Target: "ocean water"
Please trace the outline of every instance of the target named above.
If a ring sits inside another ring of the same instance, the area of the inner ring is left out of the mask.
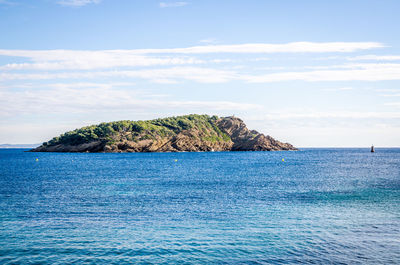
[[[367,149],[306,149],[296,152],[237,152],[169,153],[91,154],[49,153],[28,153],[21,149],[0,149],[0,264],[126,264],[297,264],[400,264],[400,149],[378,149],[373,154]]]

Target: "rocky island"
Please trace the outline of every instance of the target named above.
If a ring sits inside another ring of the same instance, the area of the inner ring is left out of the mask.
[[[249,130],[241,119],[234,117],[223,117],[193,114],[182,116],[144,121],[119,121],[84,127],[73,131],[67,132],[44,143],[40,146],[31,150],[33,152],[180,152],[187,151],[191,152],[202,151],[263,151],[286,150],[298,150],[290,144],[280,142],[267,135],[262,134],[254,130]]]

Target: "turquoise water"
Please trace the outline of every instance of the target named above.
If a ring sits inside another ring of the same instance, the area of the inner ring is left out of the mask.
[[[243,152],[98,154],[27,153],[20,149],[14,150],[0,149],[0,264],[54,264],[75,263],[98,264],[148,263],[211,264],[285,264],[289,263],[374,264],[400,264],[400,149],[377,149],[373,155],[366,149],[307,149],[296,152]]]

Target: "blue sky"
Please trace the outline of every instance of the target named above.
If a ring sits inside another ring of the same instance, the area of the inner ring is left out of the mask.
[[[147,119],[193,113],[204,113],[225,116],[234,114],[244,120],[251,128],[301,147],[358,146],[400,146],[400,66],[399,1],[284,1],[208,1],[56,0],[19,1],[13,0],[0,0],[0,143],[40,143],[67,130],[105,121]]]

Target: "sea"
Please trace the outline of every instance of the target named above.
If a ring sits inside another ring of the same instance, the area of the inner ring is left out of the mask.
[[[0,149],[0,264],[400,264],[400,148],[376,148],[373,154],[366,148],[335,149],[331,148],[305,149],[299,151],[253,152],[148,153],[34,153],[21,149]]]

